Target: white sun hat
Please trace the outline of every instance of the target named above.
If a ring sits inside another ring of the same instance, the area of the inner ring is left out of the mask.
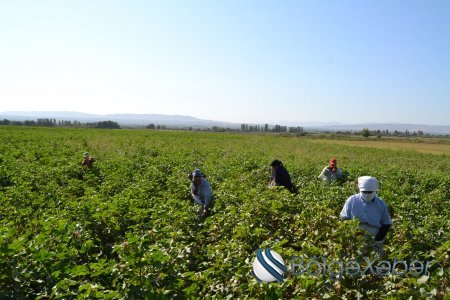
[[[369,176],[363,176],[358,178],[358,187],[360,191],[378,191],[379,189],[379,185],[378,181],[375,177]]]

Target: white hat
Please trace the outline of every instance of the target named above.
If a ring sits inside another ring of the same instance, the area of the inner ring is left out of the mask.
[[[204,176],[200,169],[197,169],[192,173],[192,177],[204,177]]]
[[[378,191],[379,189],[379,185],[378,181],[375,177],[369,176],[363,176],[358,178],[358,186],[360,191]]]

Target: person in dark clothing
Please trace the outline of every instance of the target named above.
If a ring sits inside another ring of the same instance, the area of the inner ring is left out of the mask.
[[[96,161],[95,158],[91,157],[89,153],[87,152],[86,151],[83,155],[83,161],[81,163],[82,166],[85,167],[92,168],[95,161]]]
[[[270,184],[269,183],[269,187],[279,186],[283,186],[293,193],[297,192],[295,187],[292,183],[289,172],[285,168],[280,160],[274,160],[271,162],[272,174],[272,180]]]

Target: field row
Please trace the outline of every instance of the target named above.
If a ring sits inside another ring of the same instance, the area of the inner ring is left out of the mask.
[[[0,260],[0,298],[108,298],[112,299],[135,298],[249,298],[334,297],[338,298],[433,297],[442,298],[449,293],[450,209],[450,158],[446,156],[328,144],[319,144],[302,138],[269,135],[216,134],[212,133],[127,130],[0,128],[0,195],[1,199]],[[252,262],[258,248],[271,247],[286,259],[298,255],[311,258],[324,255],[329,259],[357,259],[374,253],[362,253],[363,245],[355,222],[339,221],[339,213],[346,199],[357,191],[356,178],[363,175],[377,176],[381,184],[380,195],[388,204],[394,224],[386,240],[386,259],[431,260],[435,262],[427,277],[403,276],[344,276],[336,281],[328,276],[295,276],[289,272],[282,284],[261,284],[251,276]],[[188,174],[199,167],[211,183],[216,198],[211,216],[201,222],[190,200]],[[268,190],[269,162],[276,158],[282,160],[300,191],[293,195],[282,189]],[[346,182],[328,184],[316,178],[331,156],[338,157],[339,166],[349,173]],[[95,169],[83,170],[80,165],[84,151],[90,152],[97,160]]]

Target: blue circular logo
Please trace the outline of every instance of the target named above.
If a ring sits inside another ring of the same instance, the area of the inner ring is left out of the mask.
[[[279,282],[283,282],[283,275],[287,270],[284,261],[280,255],[274,251],[269,248],[263,249],[265,250],[258,249],[255,259],[253,263],[253,273],[256,278],[260,281],[265,282],[272,282],[276,281]]]

